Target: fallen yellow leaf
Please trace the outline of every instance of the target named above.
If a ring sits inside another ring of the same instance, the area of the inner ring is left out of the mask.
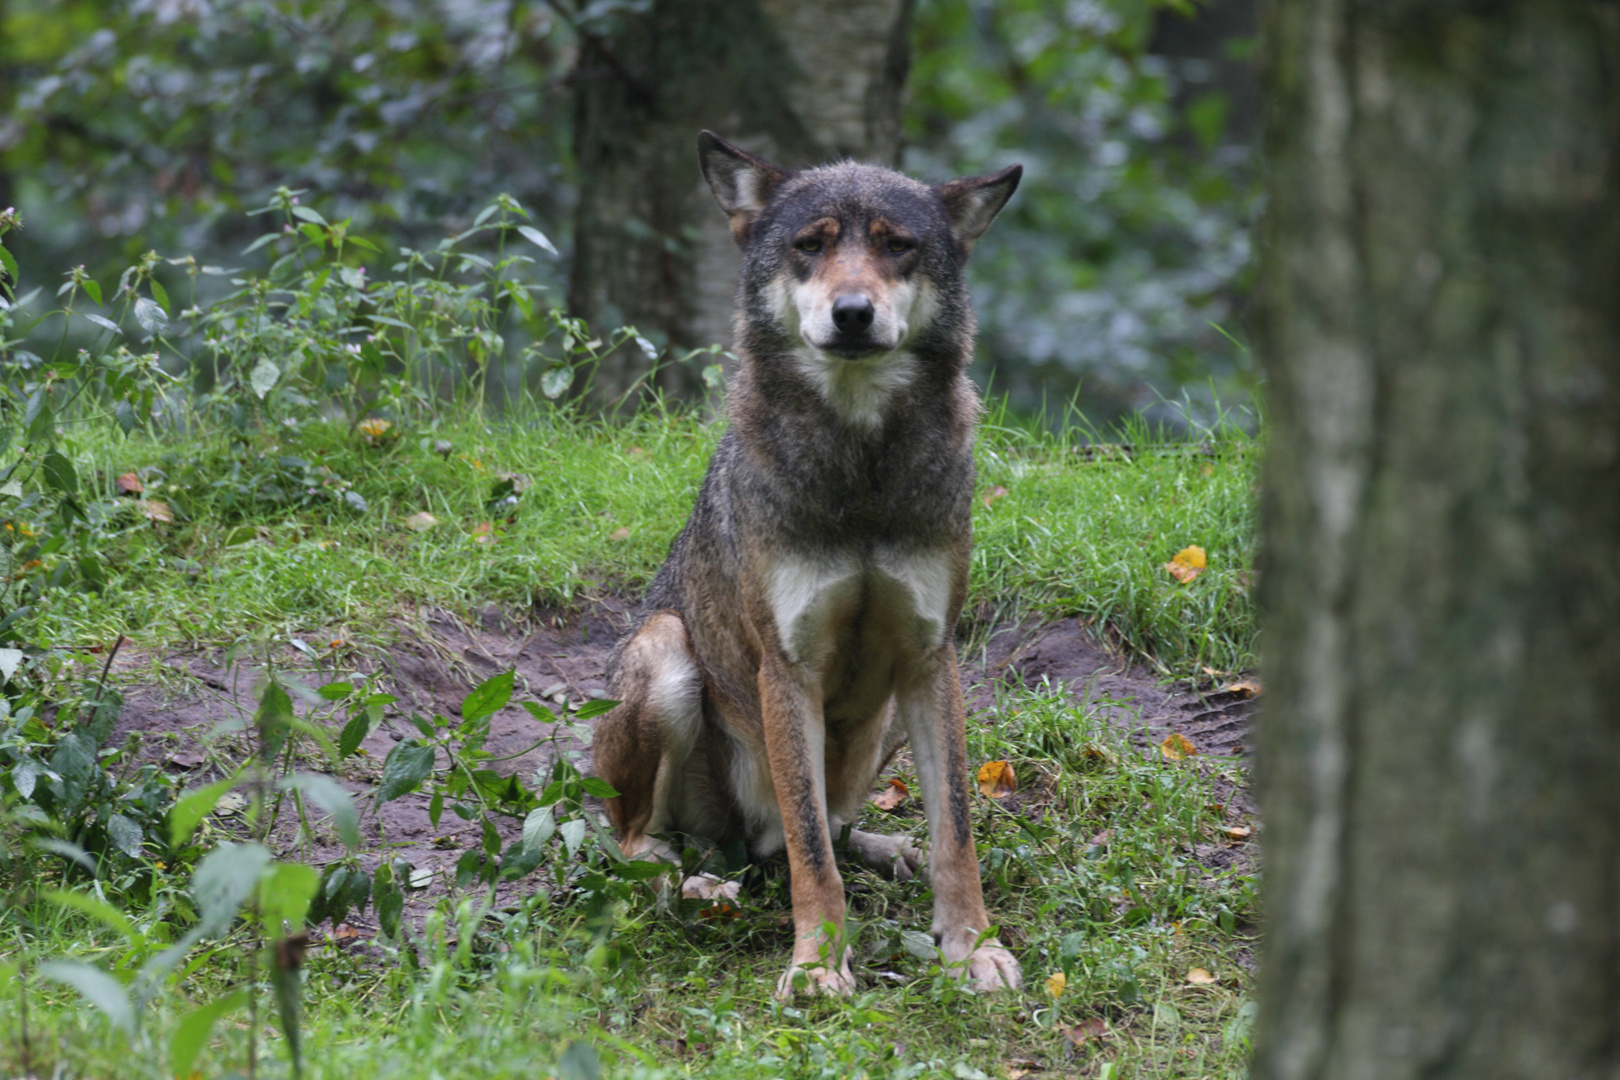
[[[1222,830],[1230,839],[1241,841],[1249,839],[1252,834],[1252,828],[1245,826],[1223,826]]]
[[[1207,565],[1206,554],[1202,547],[1194,545],[1183,549],[1164,564],[1164,568],[1181,583],[1188,583],[1195,579]]]
[[[991,506],[997,501],[1009,494],[1008,489],[1000,485],[996,485],[989,489],[984,496],[982,500],[983,505],[987,508]]]
[[[488,545],[495,543],[497,539],[495,535],[493,521],[482,521],[472,529],[471,538],[474,543]]]
[[[622,541],[628,539],[631,535],[631,531],[627,526],[622,526],[610,534],[609,539],[616,541]]]
[[[1223,687],[1224,692],[1234,693],[1244,698],[1259,697],[1263,689],[1262,685],[1258,679],[1250,678],[1245,678]]]
[[[1196,986],[1207,986],[1216,985],[1219,980],[1207,970],[1195,967],[1189,970],[1186,977],[1187,984]]]
[[[881,810],[888,811],[893,810],[906,800],[909,794],[909,789],[904,782],[896,778],[890,780],[884,790],[870,800],[874,806]]]
[[[1009,762],[1003,760],[989,761],[978,770],[977,779],[980,792],[985,796],[996,799],[1004,798],[1016,790],[1016,774]]]
[[[1054,1000],[1061,998],[1066,988],[1066,974],[1060,971],[1053,974],[1046,981],[1046,987],[1049,994]]]
[[[407,517],[404,521],[404,525],[413,531],[422,532],[428,531],[440,524],[440,520],[428,512],[423,511]]]
[[[155,500],[144,500],[137,503],[139,510],[151,521],[161,523],[172,523],[174,519],[172,510],[166,503]]]
[[[1161,754],[1166,761],[1176,762],[1197,754],[1197,748],[1189,739],[1179,733],[1173,732],[1164,739],[1160,745]]]

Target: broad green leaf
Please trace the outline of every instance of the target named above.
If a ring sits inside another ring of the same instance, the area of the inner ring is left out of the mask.
[[[172,310],[172,304],[163,286],[154,277],[147,280],[154,299],[164,313],[166,319],[168,311]]]
[[[233,776],[191,792],[177,800],[168,813],[171,846],[178,847],[184,844],[198,825],[217,805],[221,797],[235,785],[237,779]]]
[[[556,1073],[558,1080],[601,1080],[601,1066],[597,1052],[590,1044],[582,1041],[572,1041],[557,1060]]]
[[[224,843],[200,860],[193,876],[191,890],[200,912],[199,927],[204,937],[218,937],[228,930],[240,906],[255,893],[262,875],[271,861],[271,854],[261,843]]]
[[[586,822],[580,818],[573,818],[561,824],[558,831],[563,838],[569,857],[575,855],[583,842],[587,826]]]
[[[13,785],[20,797],[25,800],[31,799],[39,776],[43,774],[43,766],[34,758],[23,758],[12,769],[11,776]]]
[[[340,759],[349,757],[356,752],[369,732],[370,728],[369,710],[362,709],[356,711],[346,723],[340,733],[337,745],[337,754]]]
[[[375,872],[373,892],[375,897],[375,910],[380,928],[385,936],[391,939],[398,938],[400,920],[404,904],[404,888],[408,883],[410,868],[401,858],[380,863]]]
[[[14,286],[19,280],[19,269],[14,257],[4,246],[0,246],[0,266],[4,267],[8,279],[8,283]]]
[[[520,234],[553,256],[558,256],[559,252],[553,243],[539,230],[527,225],[520,225],[516,228]]]
[[[86,278],[81,284],[87,295],[98,305],[102,304],[102,290],[100,284],[94,280]]]
[[[304,221],[326,227],[329,223],[318,212],[308,207],[300,205],[294,205],[291,210],[292,215]]]
[[[281,374],[279,367],[267,357],[262,357],[250,373],[250,383],[255,394],[261,399],[274,387]]]
[[[493,715],[508,704],[513,692],[515,671],[508,671],[492,677],[479,685],[464,699],[461,712],[465,721],[475,724]]]
[[[163,308],[155,301],[145,297],[137,297],[134,302],[134,315],[138,323],[150,334],[161,334],[169,328],[169,318]]]
[[[522,834],[522,838],[525,848],[532,851],[544,845],[555,832],[555,819],[552,807],[541,807],[529,812],[524,821]]]
[[[574,378],[574,369],[564,364],[559,364],[550,368],[542,375],[541,382],[542,393],[549,399],[556,400],[569,390]]]
[[[0,683],[9,681],[15,673],[24,658],[23,650],[8,647],[0,649]]]
[[[214,1026],[220,1018],[248,1003],[248,989],[240,988],[230,993],[200,1006],[185,1015],[177,1024],[169,1045],[169,1063],[171,1075],[177,1080],[190,1080],[196,1059],[207,1042]]]
[[[304,926],[311,902],[315,897],[319,884],[319,876],[314,869],[301,863],[277,862],[263,873],[259,880],[258,894],[262,925],[266,937],[272,939],[299,932]]]
[[[37,973],[44,978],[70,986],[76,990],[101,1011],[114,1026],[132,1038],[135,1034],[136,1018],[133,1006],[123,985],[115,977],[100,969],[80,962],[63,960],[43,963],[38,966]]]
[[[431,745],[419,745],[413,741],[397,743],[385,760],[382,775],[375,799],[375,805],[379,806],[416,789],[432,772],[435,761],[435,748]]]
[[[134,949],[144,954],[148,950],[145,939],[130,920],[114,906],[89,893],[52,889],[42,893],[44,899],[59,906],[79,911],[101,922],[124,937]]]
[[[71,462],[60,452],[53,449],[46,454],[41,463],[40,469],[42,478],[48,486],[64,494],[74,494],[78,487],[76,472]]]
[[[617,700],[603,698],[590,701],[581,707],[575,715],[575,720],[584,720],[596,717],[609,711],[621,703]]]
[[[137,822],[123,814],[115,813],[107,821],[108,834],[115,846],[126,854],[133,858],[138,858],[142,854],[143,836],[141,828]]]
[[[557,717],[549,708],[537,702],[524,700],[521,704],[531,715],[536,721],[547,724],[553,724],[557,722]]]
[[[325,684],[316,688],[316,693],[321,697],[329,701],[340,701],[349,696],[353,691],[353,686],[350,682],[339,681]]]
[[[333,826],[340,838],[351,851],[359,847],[361,843],[357,812],[350,794],[338,781],[324,774],[303,772],[284,779],[277,785],[286,790],[299,790],[312,802],[331,817]]]
[[[75,863],[92,874],[96,873],[97,867],[95,862],[82,847],[71,842],[51,837],[34,837],[29,839],[28,844],[35,849],[53,853]]]
[[[584,777],[582,781],[583,790],[587,793],[596,797],[606,799],[617,797],[618,793],[609,783],[597,777]]]

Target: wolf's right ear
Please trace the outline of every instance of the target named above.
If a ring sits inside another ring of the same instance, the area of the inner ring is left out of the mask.
[[[788,173],[729,144],[711,132],[706,130],[699,133],[698,144],[700,166],[717,202],[728,218],[734,239],[742,247],[747,241],[749,228]]]

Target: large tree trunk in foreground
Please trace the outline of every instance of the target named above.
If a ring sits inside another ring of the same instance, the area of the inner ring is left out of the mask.
[[[1273,109],[1259,345],[1269,378],[1271,441],[1263,511],[1266,710],[1259,739],[1262,806],[1268,821],[1265,940],[1254,1078],[1614,1078],[1620,1070],[1620,5],[1599,2],[1474,4],[1276,0],[1266,49]]]
[[[626,16],[611,38],[586,38],[577,67],[576,145],[580,187],[569,307],[603,331],[624,322],[635,325],[668,354],[718,343],[728,346],[739,256],[724,220],[697,170],[696,135],[704,127],[776,163],[800,167],[846,156],[889,164],[898,163],[902,93],[909,64],[910,15],[914,0],[657,0],[646,14]],[[597,402],[610,404],[649,367],[643,353],[623,349],[597,374]],[[667,369],[658,381],[665,392],[684,397],[697,389],[695,369]]]

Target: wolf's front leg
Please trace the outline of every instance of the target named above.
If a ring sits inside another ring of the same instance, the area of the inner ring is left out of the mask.
[[[845,913],[844,886],[835,864],[827,817],[825,787],[825,727],[818,681],[802,667],[777,657],[768,657],[762,665],[759,682],[766,750],[781,817],[790,869],[795,938],[790,966],[777,985],[777,998],[788,999],[798,990],[845,995],[853,991],[854,983],[843,933]]]
[[[990,923],[985,909],[970,816],[965,737],[965,719],[954,647],[948,643],[935,653],[926,669],[897,693],[900,721],[907,727],[929,826],[930,842],[928,862],[935,899],[932,933],[948,964],[965,964],[965,975],[976,990],[1020,987],[1022,979],[1018,961],[993,938],[981,944],[977,940]]]

